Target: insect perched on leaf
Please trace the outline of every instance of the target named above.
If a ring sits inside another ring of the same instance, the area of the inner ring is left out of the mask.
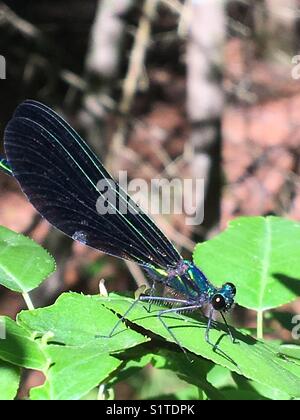
[[[133,304],[139,301],[148,302],[156,302],[173,306],[168,309],[162,309],[158,314],[159,319],[168,330],[174,341],[182,348],[176,337],[164,321],[164,315],[198,310],[208,305],[208,320],[205,338],[208,343],[215,347],[210,340],[209,333],[216,310],[221,314],[227,326],[229,334],[234,341],[223,314],[230,310],[234,303],[236,288],[232,283],[225,283],[220,289],[212,285],[201,270],[191,262],[183,259],[170,242],[147,215],[137,206],[113,179],[89,147],[81,138],[64,120],[48,107],[38,102],[27,100],[17,108],[12,119],[8,124],[5,131],[5,149],[7,160],[0,160],[0,168],[16,178],[28,199],[41,215],[57,228],[75,240],[106,253],[120,258],[136,262],[149,274],[154,283],[158,281],[176,293],[181,298],[156,296],[141,294]],[[105,204],[107,212],[98,211],[98,203]],[[105,193],[101,184],[104,180],[108,184]],[[117,200],[109,200],[107,192],[115,196]],[[110,334],[111,337],[116,330],[118,323]],[[130,307],[123,318],[129,313]]]

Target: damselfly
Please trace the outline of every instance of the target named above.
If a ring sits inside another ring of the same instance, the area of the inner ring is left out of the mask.
[[[136,262],[148,273],[154,284],[158,281],[175,292],[178,297],[167,297],[142,294],[136,301],[153,302],[174,306],[168,309],[162,309],[157,315],[175,342],[182,348],[175,335],[166,324],[163,319],[166,314],[200,310],[204,307],[208,306],[208,319],[205,337],[207,342],[216,348],[210,339],[209,334],[213,321],[215,312],[219,312],[223,318],[231,338],[234,341],[224,316],[233,306],[237,288],[231,283],[226,283],[220,288],[214,286],[206,277],[202,271],[191,262],[183,259],[171,243],[153,222],[113,179],[89,147],[67,122],[45,105],[28,99],[17,108],[12,119],[8,124],[5,131],[5,145],[6,159],[0,160],[0,168],[16,178],[28,199],[42,216],[54,226],[75,240],[113,256]],[[106,208],[106,212],[98,211],[98,205]],[[109,336],[116,332],[117,324]],[[102,180],[107,183],[105,192]],[[112,195],[117,199],[111,200]]]

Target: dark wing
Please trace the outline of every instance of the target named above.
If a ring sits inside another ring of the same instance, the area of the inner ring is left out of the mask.
[[[164,268],[176,267],[181,258],[173,246],[147,215],[140,210],[137,206],[113,180],[96,156],[78,134],[59,116],[51,109],[40,103],[28,100],[21,104],[17,109],[5,132],[5,149],[8,162],[23,191],[39,213],[53,225],[72,238],[92,247],[117,257],[134,261],[142,265],[150,265]],[[109,211],[104,214],[96,209],[97,204],[108,207]],[[109,186],[105,192],[98,183],[106,180]],[[129,210],[126,214],[118,209],[127,205]],[[116,196],[116,201],[109,199]]]

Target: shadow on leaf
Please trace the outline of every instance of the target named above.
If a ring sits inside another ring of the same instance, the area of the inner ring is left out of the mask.
[[[300,294],[300,279],[298,278],[294,278],[283,274],[277,273],[273,274],[273,275],[280,283],[297,296],[299,296]]]

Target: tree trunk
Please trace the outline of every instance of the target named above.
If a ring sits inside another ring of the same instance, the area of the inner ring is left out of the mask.
[[[221,69],[222,63],[222,54],[226,31],[225,22],[225,13],[223,2],[218,0],[191,1],[192,10],[187,52],[187,69],[188,73],[187,88],[187,110],[192,128],[190,143],[190,154],[189,158],[192,178],[197,179],[202,178],[205,182],[206,191],[205,206],[203,202],[197,203],[198,206],[204,206],[204,226],[209,229],[218,223],[220,216],[220,196],[221,192],[220,165],[221,120],[224,102],[224,95],[222,85]]]

